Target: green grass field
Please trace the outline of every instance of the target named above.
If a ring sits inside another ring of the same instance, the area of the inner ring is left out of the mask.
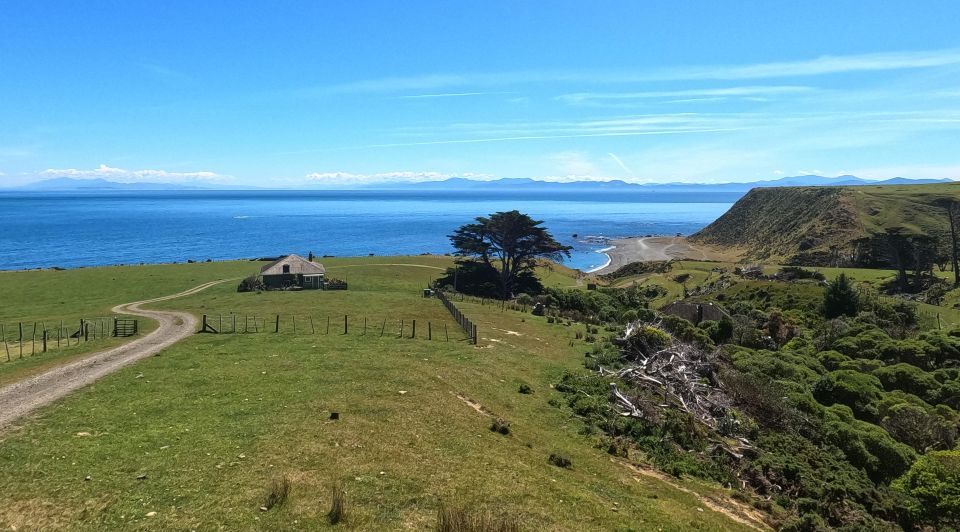
[[[744,526],[704,504],[703,495],[724,502],[723,489],[681,480],[668,484],[611,459],[569,411],[551,405],[552,385],[564,371],[580,369],[588,344],[574,339],[575,328],[546,323],[543,318],[465,301],[461,306],[479,326],[480,345],[470,346],[438,300],[422,298],[419,290],[452,261],[449,257],[368,257],[353,259],[323,259],[330,276],[348,280],[349,292],[237,293],[233,282],[157,306],[219,316],[258,316],[258,333],[196,335],[168,350],[118,372],[45,409],[1,437],[0,452],[0,529],[306,529],[326,527],[332,483],[344,484],[349,514],[340,526],[351,529],[432,529],[440,504],[459,504],[516,517],[525,529],[582,530],[735,530]],[[103,310],[116,304],[171,293],[211,280],[253,274],[257,263],[223,263],[0,274],[0,283],[21,288],[4,318],[70,316]],[[292,486],[286,504],[261,512],[271,480],[286,477]],[[578,286],[568,270],[556,268],[545,277],[550,286]],[[488,430],[494,416],[510,421],[511,433],[505,436]],[[572,469],[561,469],[547,462],[551,452],[571,458]],[[43,295],[51,283],[76,292]],[[517,393],[522,382],[534,390],[530,395]],[[413,319],[417,320],[417,338],[410,338]],[[272,332],[279,314],[281,333]],[[342,333],[345,314],[350,328]]]

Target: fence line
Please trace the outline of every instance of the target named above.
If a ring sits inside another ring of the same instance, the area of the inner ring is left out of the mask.
[[[948,314],[951,309],[942,306],[943,312],[938,307],[936,312],[924,307],[920,302],[910,300],[887,295],[874,290],[867,289],[861,286],[857,289],[859,297],[890,304],[903,303],[908,305],[912,308],[919,318],[925,320],[924,326],[932,327],[935,326],[939,329],[943,328],[942,314]]]
[[[8,328],[5,323],[0,323],[0,341],[3,345],[0,360],[9,361],[48,352],[52,348],[60,349],[78,345],[82,342],[86,342],[114,337],[124,337],[136,335],[139,331],[138,320],[111,316],[105,317],[80,318],[74,324],[67,324],[62,320],[50,324],[46,321],[20,321],[15,323],[13,327]]]
[[[315,315],[293,314],[248,315],[231,313],[227,315],[221,314],[203,314],[196,334],[265,334],[324,335],[336,334],[342,336],[347,335],[366,336],[372,330],[372,335],[382,338],[386,334],[389,319],[384,317],[378,326],[376,317],[342,315],[342,330],[339,325],[340,316],[326,316],[326,327],[318,327]],[[396,328],[393,334],[396,338],[405,338],[450,341],[446,323],[443,327],[444,335],[435,337],[432,321],[426,321],[426,329],[422,325],[425,321],[420,319],[421,326],[418,331],[416,318],[412,319],[394,318],[393,324]],[[323,323],[323,317],[319,317],[319,323]],[[302,326],[304,322],[308,323],[308,327]],[[331,332],[331,322],[335,330]],[[473,342],[474,336],[468,337]],[[472,331],[476,329],[471,323]]]
[[[477,330],[477,326],[458,309],[447,297],[442,291],[437,291],[436,294],[441,301],[454,318],[463,329],[468,336],[472,344],[476,345],[478,337]]]

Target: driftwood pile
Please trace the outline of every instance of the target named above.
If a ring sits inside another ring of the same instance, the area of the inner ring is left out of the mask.
[[[707,351],[695,345],[673,339],[665,347],[652,348],[636,336],[648,326],[663,331],[659,322],[647,322],[639,321],[628,325],[623,336],[615,341],[621,350],[623,359],[631,361],[625,368],[615,371],[599,368],[600,374],[613,375],[662,399],[662,403],[651,405],[649,400],[638,397],[630,397],[619,390],[616,384],[611,384],[611,401],[619,411],[620,415],[655,421],[652,409],[679,408],[690,414],[717,434],[716,445],[736,458],[741,458],[744,451],[752,448],[748,441],[738,434],[739,420],[731,414],[732,399],[722,390],[717,373],[718,366],[716,353]]]

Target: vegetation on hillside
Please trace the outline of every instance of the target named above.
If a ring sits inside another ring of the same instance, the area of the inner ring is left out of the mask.
[[[623,336],[598,340],[587,354],[586,366],[591,372],[568,372],[556,386],[566,397],[566,405],[583,418],[589,430],[600,435],[598,444],[617,456],[643,457],[670,474],[695,476],[740,488],[745,497],[774,516],[783,529],[863,528],[870,529],[956,526],[950,481],[958,475],[955,456],[960,418],[960,329],[940,330],[921,325],[912,305],[860,297],[845,274],[822,287],[802,278],[812,276],[793,267],[776,274],[798,280],[768,282],[761,298],[745,279],[721,291],[730,318],[696,325],[680,318],[657,315],[641,307],[640,320]],[[803,298],[804,287],[816,287],[814,299]],[[656,359],[670,355],[670,364],[658,367]],[[678,367],[695,373],[677,377]]]
[[[716,221],[691,237],[693,241],[737,248],[752,259],[805,265],[895,267],[902,272],[900,282],[905,282],[907,269],[929,272],[935,264],[943,270],[953,263],[957,253],[957,214],[960,202],[960,184],[928,185],[782,188],[761,188],[752,190]]]
[[[722,491],[691,481],[677,482],[686,492],[656,478],[639,475],[591,446],[567,413],[549,405],[559,397],[550,384],[580,364],[578,330],[468,299],[457,304],[481,329],[479,346],[469,346],[440,302],[422,297],[422,289],[453,263],[450,257],[325,258],[329,274],[349,279],[351,291],[236,293],[235,282],[155,306],[211,315],[270,316],[269,332],[199,335],[107,377],[38,414],[4,436],[2,441],[0,527],[10,529],[314,529],[335,525],[347,529],[430,528],[489,516],[522,529],[624,530],[641,528],[735,530],[746,527],[700,502],[700,492],[722,499]],[[107,269],[57,271],[68,286],[70,280],[97,280],[90,288],[107,306],[138,298],[129,286],[150,284],[155,268]],[[218,277],[241,278],[257,270],[257,263],[233,262],[165,267],[169,293]],[[556,268],[542,275],[545,286],[576,284],[568,270]],[[10,275],[27,287],[49,279],[44,271]],[[498,417],[510,422],[508,436],[488,429]],[[29,309],[29,289],[15,304]],[[554,466],[549,456],[567,460],[569,467]],[[411,338],[411,319],[418,319],[417,338]],[[272,330],[276,314],[281,314],[279,334]],[[58,302],[34,312],[56,312]],[[337,326],[347,315],[350,333]],[[327,317],[334,318],[329,334],[324,330]],[[398,336],[400,319],[406,320],[403,337]]]

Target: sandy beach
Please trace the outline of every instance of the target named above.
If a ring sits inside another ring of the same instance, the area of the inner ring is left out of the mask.
[[[685,237],[634,237],[611,241],[611,246],[603,251],[610,259],[609,263],[603,267],[588,273],[597,274],[612,273],[624,265],[634,262],[675,260],[679,259],[702,260],[734,260],[734,258],[707,248],[689,243]]]

